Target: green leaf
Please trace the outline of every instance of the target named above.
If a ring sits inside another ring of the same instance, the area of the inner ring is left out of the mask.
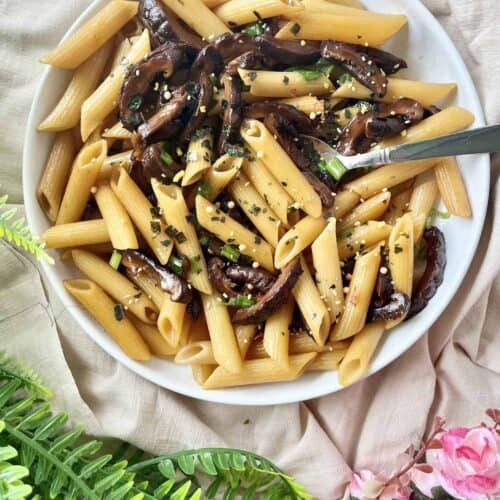
[[[83,478],[87,478],[93,475],[95,472],[100,470],[112,459],[112,455],[104,455],[99,457],[87,464],[81,469],[80,476]]]
[[[166,477],[168,479],[175,479],[176,475],[175,468],[173,463],[171,459],[166,459],[158,464],[158,468],[162,475]]]
[[[35,440],[43,440],[53,435],[62,428],[63,425],[68,421],[69,417],[67,413],[60,413],[51,418],[48,422],[36,431],[33,436]]]
[[[3,462],[9,460],[18,456],[18,454],[17,450],[13,447],[9,445],[8,446],[0,447],[0,462]]]
[[[153,496],[160,499],[166,497],[171,490],[175,484],[175,479],[169,479],[163,483],[157,488],[154,491]]]
[[[220,487],[223,483],[225,479],[221,476],[219,476],[211,483],[205,493],[205,495],[207,499],[211,499],[215,498]]]
[[[202,492],[201,488],[199,488],[191,495],[189,500],[201,500],[202,496]]]
[[[255,493],[257,489],[257,485],[253,484],[255,485],[250,485],[250,486],[246,488],[245,494],[243,495],[242,500],[253,500]]]
[[[217,469],[212,458],[212,455],[208,454],[204,455],[205,454],[201,454],[198,456],[198,460],[200,464],[200,465],[204,471],[205,472],[210,475],[215,476],[218,474]]]
[[[230,461],[232,468],[236,470],[241,472],[245,471],[245,461],[242,455],[237,453],[232,453],[230,456]]]
[[[192,455],[190,455],[180,456],[177,462],[179,467],[184,474],[188,476],[193,475],[195,470],[195,460]]]
[[[123,475],[125,471],[122,468],[108,475],[102,479],[97,482],[94,489],[96,493],[103,493],[113,486],[120,480]]]
[[[74,429],[57,437],[52,445],[49,450],[51,453],[56,454],[61,450],[70,446],[82,435],[84,431],[84,427],[78,424]]]
[[[218,452],[220,453],[215,453],[213,456],[214,462],[217,468],[221,470],[228,471],[230,470],[230,466],[229,461],[225,452]]]
[[[120,500],[124,498],[125,498],[126,494],[132,489],[134,485],[134,482],[135,481],[131,480],[126,482],[119,487],[114,489],[106,496],[106,500]]]
[[[171,495],[170,499],[173,500],[185,500],[191,487],[192,484],[189,480],[185,482]]]
[[[25,467],[18,465],[13,465],[6,463],[0,465],[0,479],[8,483],[21,479],[29,475],[29,470]]]

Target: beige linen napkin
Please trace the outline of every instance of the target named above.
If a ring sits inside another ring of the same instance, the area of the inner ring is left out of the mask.
[[[397,455],[422,436],[435,414],[443,415],[453,424],[473,425],[481,422],[485,407],[500,406],[500,258],[500,207],[498,177],[500,165],[497,157],[493,167],[490,208],[481,244],[470,272],[455,300],[428,334],[403,356],[383,371],[342,392],[307,403],[270,407],[242,408],[199,402],[156,387],[118,364],[96,346],[76,324],[48,286],[44,289],[37,267],[6,244],[0,243],[0,347],[23,358],[35,368],[56,391],[56,406],[70,411],[74,420],[86,424],[90,433],[120,437],[152,452],[163,453],[185,448],[208,446],[229,446],[245,448],[267,456],[292,474],[320,499],[330,499],[340,495],[351,468],[390,466]],[[11,195],[11,202],[21,203],[21,154],[24,129],[30,104],[41,70],[35,60],[55,44],[88,2],[84,0],[57,2],[46,0],[25,0],[18,2],[0,1],[0,108],[4,117],[0,122],[0,190]],[[496,23],[500,16],[500,4],[495,0],[427,0],[427,4],[439,18],[458,46],[475,80],[490,123],[500,122],[500,91],[497,80],[500,69],[500,43]]]

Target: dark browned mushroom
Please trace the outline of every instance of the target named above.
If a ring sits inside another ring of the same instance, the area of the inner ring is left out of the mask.
[[[260,35],[255,38],[258,49],[264,54],[275,60],[281,64],[288,66],[300,66],[312,64],[320,57],[321,46],[320,42],[308,40],[305,45],[299,40],[281,40],[269,35]]]
[[[273,274],[263,269],[259,268],[256,269],[250,266],[236,265],[229,265],[225,271],[226,276],[236,283],[245,285],[249,292],[255,294],[256,292],[260,293],[267,292],[270,286],[275,282],[276,278]]]
[[[410,308],[410,298],[405,294],[400,292],[396,292],[391,295],[388,303],[379,307],[376,307],[370,310],[368,321],[371,322],[375,322],[381,320],[385,320],[387,321],[399,319],[407,315]]]
[[[232,76],[236,76],[238,73],[238,69],[250,69],[254,70],[270,68],[276,65],[276,61],[259,51],[249,51],[242,54],[229,62],[226,67],[226,71]]]
[[[218,150],[220,154],[228,153],[234,156],[240,155],[244,157],[244,149],[241,144],[240,127],[243,120],[243,102],[241,94],[242,86],[241,79],[237,76],[232,76],[226,73],[222,76],[222,81],[224,88],[224,97],[227,102],[224,112],[222,130],[219,139]]]
[[[391,74],[400,69],[407,67],[406,62],[387,52],[373,48],[330,40],[322,43],[321,48],[321,53],[322,57],[332,62],[342,65],[348,72],[369,89],[378,97],[384,97],[387,92],[388,81],[386,75]]]
[[[258,324],[263,322],[283,305],[287,302],[294,287],[303,271],[302,270],[299,256],[284,267],[282,271],[274,283],[264,295],[260,297],[257,303],[252,306],[245,308],[237,308],[232,318],[233,322],[240,324]]]
[[[373,110],[358,114],[351,120],[341,133],[337,146],[337,150],[342,154],[350,156],[368,151],[372,144],[389,137],[395,136],[410,126],[420,122],[424,117],[424,109],[418,102],[412,99],[404,98],[392,103],[378,103],[373,106]]]
[[[205,44],[201,38],[182,24],[173,11],[157,0],[140,0],[139,7],[139,16],[141,20],[150,33],[152,42],[154,47],[161,45],[168,40],[181,40],[187,43],[192,47],[200,50]]]
[[[284,120],[293,125],[298,132],[304,134],[310,134],[313,130],[313,125],[311,119],[304,113],[293,106],[271,101],[264,101],[247,105],[245,112],[245,116],[254,119],[263,120],[271,113],[279,115]]]
[[[158,93],[151,89],[152,82],[158,74],[163,78],[167,79],[171,77],[176,70],[188,62],[188,47],[186,43],[175,41],[168,41],[150,54],[147,58],[132,66],[128,72],[121,88],[120,101],[120,119],[123,125],[129,130],[135,130],[144,120],[142,113],[146,105],[158,99]]]
[[[423,238],[427,247],[427,263],[424,273],[415,288],[411,302],[410,310],[407,317],[408,319],[414,316],[424,309],[437,292],[443,281],[447,262],[446,253],[446,242],[443,233],[436,227],[432,227],[424,231]]]
[[[127,270],[133,275],[144,273],[147,277],[153,281],[164,291],[169,293],[172,301],[187,304],[192,300],[192,290],[186,281],[179,276],[169,271],[164,267],[158,264],[152,259],[138,251],[134,250],[126,250],[123,254],[122,259],[122,263]]]
[[[208,272],[210,281],[217,291],[227,297],[236,297],[240,294],[235,290],[236,284],[225,274],[225,263],[220,257],[212,257],[208,263]]]

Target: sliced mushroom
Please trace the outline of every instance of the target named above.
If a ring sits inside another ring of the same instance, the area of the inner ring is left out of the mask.
[[[224,95],[227,105],[224,111],[224,115],[222,129],[219,139],[218,150],[220,155],[229,152],[234,155],[234,149],[239,154],[244,155],[244,150],[242,145],[241,147],[240,127],[243,120],[243,102],[241,94],[242,84],[241,79],[236,76],[232,76],[226,73],[222,78],[222,82],[224,87]]]
[[[209,278],[212,284],[216,289],[220,293],[228,297],[236,297],[240,294],[235,290],[236,284],[225,274],[225,263],[221,258],[217,257],[212,257],[208,263],[208,268]]]
[[[274,114],[279,115],[282,119],[294,126],[298,132],[305,134],[310,134],[313,130],[313,125],[311,119],[304,113],[293,106],[271,101],[264,101],[250,104],[245,108],[245,117],[254,119],[263,120],[269,115]]]
[[[298,279],[302,273],[302,270],[299,256],[284,267],[282,271],[274,283],[264,295],[260,297],[257,303],[247,308],[237,308],[232,319],[234,323],[243,324],[258,324],[263,322],[283,305],[287,302]]]
[[[373,92],[379,98],[386,96],[387,91],[388,82],[386,74],[391,74],[398,70],[407,66],[405,61],[396,57],[389,53],[378,49],[329,40],[322,43],[321,48],[321,53],[322,57],[330,61],[341,65],[360,82]]]
[[[376,307],[371,310],[369,316],[369,322],[375,322],[381,320],[385,320],[387,321],[399,319],[407,315],[410,308],[410,299],[406,294],[399,292],[395,292],[390,297],[390,301],[386,304],[380,307]]]
[[[253,69],[253,70],[270,68],[276,65],[276,61],[259,51],[248,51],[235,58],[227,64],[226,71],[232,76],[236,76],[238,73],[238,69]]]
[[[408,319],[414,316],[424,309],[437,292],[443,281],[447,262],[446,253],[446,242],[443,234],[437,227],[433,227],[424,231],[423,237],[427,246],[427,261],[426,268],[422,277],[414,290],[410,310],[407,317]]]
[[[158,93],[151,89],[152,82],[158,74],[163,78],[167,79],[171,77],[178,68],[187,64],[189,60],[187,56],[189,47],[185,43],[176,41],[168,41],[150,54],[147,58],[132,66],[128,72],[121,89],[120,100],[120,120],[127,129],[133,131],[144,121],[143,116],[144,106],[158,98]]]
[[[138,251],[134,250],[126,250],[123,254],[122,259],[122,263],[128,271],[134,275],[144,273],[147,277],[155,282],[161,289],[170,294],[171,301],[188,304],[192,299],[192,289],[184,279],[169,271],[164,267],[158,264],[152,259]]]
[[[424,117],[424,109],[418,102],[412,99],[404,98],[392,103],[378,103],[374,105],[373,110],[356,115],[343,130],[337,144],[337,150],[342,154],[350,156],[368,151],[373,143],[389,137],[395,136],[410,126],[420,122]]]
[[[298,40],[287,40],[277,39],[270,35],[260,35],[255,38],[259,51],[284,65],[289,66],[300,66],[312,64],[320,57],[321,43],[316,41],[309,40],[304,44]]]
[[[229,265],[225,271],[226,276],[236,283],[245,285],[248,290],[252,293],[259,292],[266,292],[276,279],[273,274],[261,268],[255,269],[249,266],[235,265]]]
[[[168,40],[180,40],[184,41],[194,48],[201,49],[205,44],[201,38],[183,25],[177,17],[174,12],[157,0],[140,0],[139,7],[139,17],[149,32],[152,40],[155,47],[164,43]]]

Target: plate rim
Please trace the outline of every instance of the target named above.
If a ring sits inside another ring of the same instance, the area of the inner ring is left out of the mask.
[[[211,391],[204,390],[196,386],[190,389],[183,384],[157,375],[156,379],[143,365],[132,360],[125,356],[115,344],[112,348],[91,332],[93,328],[101,328],[78,306],[76,301],[66,292],[54,267],[42,260],[38,265],[45,277],[54,289],[59,299],[85,333],[103,350],[124,366],[156,385],[182,395],[205,401],[238,406],[258,405],[263,406],[301,402],[335,393],[346,388],[332,388],[322,385],[310,390],[306,396],[294,396],[294,390],[282,392],[274,391],[272,400],[252,396],[248,399],[233,393],[236,388]],[[359,382],[378,372],[398,359],[421,339],[448,307],[462,285],[465,278],[470,269],[476,251],[483,233],[488,204],[491,179],[491,159],[488,154],[489,169],[483,187],[487,193],[482,204],[480,213],[475,213],[474,218],[478,220],[479,230],[469,247],[471,256],[468,263],[457,276],[457,288],[442,298],[436,317],[406,346],[396,355],[376,365],[372,364],[369,370]],[[37,201],[30,191],[27,180],[29,171],[28,160],[33,154],[30,135],[37,133],[35,119],[36,110],[44,88],[54,68],[47,66],[40,76],[31,104],[24,135],[24,143],[22,155],[22,183],[25,212],[29,227],[33,228],[34,224]],[[428,31],[437,31],[442,39],[446,41],[445,51],[452,54],[460,66],[460,77],[456,80],[466,84],[470,89],[470,97],[474,100],[475,110],[476,126],[481,126],[485,124],[484,111],[474,81],[458,49],[444,28],[421,0],[412,0],[413,8],[420,9],[430,23],[428,27]],[[66,39],[95,11],[102,5],[106,4],[110,0],[93,0],[80,14],[65,33],[61,41]],[[71,311],[77,307],[78,315]],[[276,384],[266,384],[268,388]],[[293,381],[288,383],[292,389]]]

